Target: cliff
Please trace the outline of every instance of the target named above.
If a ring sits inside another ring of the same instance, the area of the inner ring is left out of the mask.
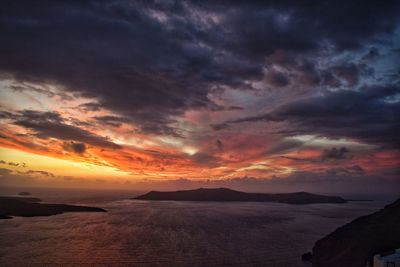
[[[365,267],[367,260],[370,260],[375,254],[394,249],[400,247],[400,198],[398,200],[379,211],[369,215],[360,217],[349,223],[340,227],[327,236],[316,242],[313,251],[313,267]]]

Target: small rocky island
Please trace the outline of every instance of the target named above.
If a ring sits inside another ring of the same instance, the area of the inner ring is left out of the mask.
[[[340,227],[327,236],[316,242],[313,249],[312,262],[312,267],[334,267],[338,266],[345,267],[365,267],[367,262],[372,260],[372,257],[376,254],[383,253],[395,249],[400,248],[400,198],[397,201],[374,213],[369,215],[360,217],[345,225]]]
[[[31,193],[26,191],[21,191],[23,192],[18,193],[18,195],[23,196],[27,196],[31,195]]]
[[[49,216],[59,214],[66,212],[106,212],[106,210],[100,208],[94,207],[81,206],[61,204],[38,203],[42,200],[38,198],[28,197],[0,197],[0,219],[9,219],[13,216],[29,217],[40,216]]]
[[[285,193],[276,194],[256,193],[249,193],[233,190],[226,188],[199,188],[201,189],[168,192],[152,191],[146,194],[133,198],[140,200],[160,200],[183,201],[224,201],[226,202],[231,201],[254,202],[274,202],[292,204],[303,204],[326,203],[346,203],[346,200],[337,196],[329,196],[313,194],[305,192]]]

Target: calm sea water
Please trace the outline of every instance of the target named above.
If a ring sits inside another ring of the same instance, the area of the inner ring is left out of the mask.
[[[102,207],[109,211],[105,213],[68,213],[49,217],[17,218],[9,220],[0,220],[0,266],[293,266],[309,266],[301,262],[302,253],[310,251],[315,241],[329,233],[341,225],[359,216],[368,214],[377,210],[387,203],[381,202],[353,202],[346,204],[291,205],[272,203],[228,203],[206,202],[180,202],[166,201],[158,202],[130,200],[131,193],[101,192],[39,191],[33,194],[49,202],[76,203]]]

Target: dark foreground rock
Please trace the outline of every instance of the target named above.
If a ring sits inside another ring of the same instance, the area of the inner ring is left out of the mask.
[[[400,198],[398,200],[379,211],[369,215],[360,217],[349,223],[337,229],[333,232],[316,243],[313,249],[313,267],[365,267],[367,262],[376,254],[398,248],[400,247]]]
[[[346,200],[340,197],[319,195],[303,192],[275,194],[255,193],[247,193],[224,188],[216,188],[212,189],[200,188],[201,189],[169,192],[152,191],[144,195],[137,197],[133,199],[148,200],[162,200],[185,201],[231,201],[264,202],[275,202],[293,204],[331,203],[346,203]]]
[[[312,253],[310,252],[306,252],[308,253],[304,253],[301,257],[302,261],[308,262],[312,260]]]
[[[13,216],[31,217],[36,216],[47,216],[59,214],[66,212],[106,212],[105,210],[100,208],[94,207],[80,206],[61,204],[51,204],[39,203],[41,200],[37,198],[11,197],[0,197],[0,219],[7,219]]]

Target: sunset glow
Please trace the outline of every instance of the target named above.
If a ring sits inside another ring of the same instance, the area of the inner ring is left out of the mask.
[[[0,8],[0,267],[62,266],[134,266],[207,267],[228,266],[281,267],[396,266],[400,261],[400,0],[318,0],[314,1],[284,0],[275,1],[191,0],[2,0]]]
[[[45,6],[49,16],[42,16],[38,10],[28,14],[10,4],[7,19],[2,19],[0,102],[1,111],[0,150],[1,169],[0,184],[5,185],[67,186],[69,182],[76,186],[94,187],[105,182],[109,187],[146,182],[200,181],[204,182],[267,181],[289,181],[293,179],[299,183],[326,181],[352,181],[351,186],[364,183],[362,177],[389,190],[399,183],[399,68],[399,20],[383,7],[387,20],[381,23],[379,19],[365,26],[356,24],[346,17],[342,29],[325,16],[312,17],[297,4],[292,9],[232,6],[228,9],[216,4],[212,12],[203,6],[188,2],[182,3],[180,11],[175,14],[170,7],[123,2],[116,4],[71,4],[71,10],[81,10],[75,16],[56,4]],[[320,21],[308,34],[301,27],[313,20]],[[59,28],[72,35],[62,33]]]

